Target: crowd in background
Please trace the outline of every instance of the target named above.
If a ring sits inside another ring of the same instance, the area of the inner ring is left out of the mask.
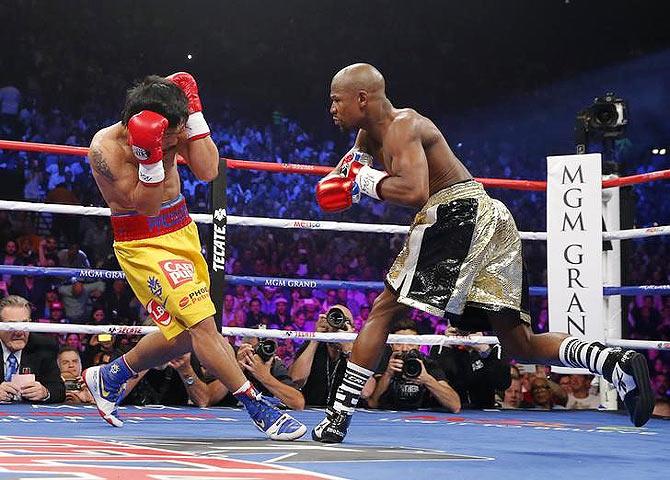
[[[380,281],[403,241],[402,235],[389,235],[230,227],[226,269],[229,274],[324,279]],[[119,270],[111,249],[112,235],[106,218],[0,211],[0,264]],[[1,275],[0,289],[4,294],[18,294],[31,301],[36,322],[136,325],[152,323],[125,281],[84,281],[64,278]],[[327,215],[319,210],[313,196],[316,176],[228,170],[227,202],[228,214],[279,218],[408,224],[413,211],[364,198],[361,204],[343,213]],[[313,331],[319,315],[335,304],[344,304],[353,312],[355,328],[363,327],[379,290],[254,287],[228,285],[224,294],[223,324],[230,326],[258,327]],[[240,119],[231,107],[209,114],[212,137],[223,157],[282,163],[334,165],[343,151],[340,142],[318,140],[297,122],[276,112],[264,125]],[[84,157],[5,151],[0,156],[0,169],[10,180],[3,199],[78,205],[104,205]],[[94,108],[77,117],[52,107],[44,108],[38,101],[15,88],[0,88],[1,108],[0,138],[69,145],[86,145],[97,128],[114,122],[114,115]],[[516,150],[512,142],[474,146],[452,145],[459,157],[479,176],[537,178],[537,171],[529,160],[533,154]],[[630,338],[670,340],[670,296],[624,297],[626,329]],[[668,284],[670,271],[666,267],[670,253],[663,238],[633,242],[629,265],[632,284]],[[60,345],[80,352],[84,366],[102,363],[127,350],[135,340],[131,338],[72,334],[57,336]],[[544,230],[543,193],[528,192],[522,194],[495,190],[490,193],[507,203],[522,230]],[[544,374],[512,372],[512,387],[522,395],[517,406],[554,406],[553,401],[539,400],[533,394],[553,382]],[[180,167],[184,195],[192,212],[210,212],[209,185],[196,179],[186,167]],[[670,398],[670,360],[667,353],[649,349],[648,356],[654,388],[659,398]],[[525,241],[524,249],[533,285],[546,285],[545,245]],[[411,315],[420,334],[443,333],[447,326],[444,320],[413,309]],[[532,312],[535,331],[548,331],[546,298],[533,297]],[[643,211],[662,201],[662,190],[655,188],[640,197],[636,208]],[[563,390],[574,389],[593,393],[584,378],[553,379]],[[290,366],[298,345],[289,340],[280,344],[277,354]]]

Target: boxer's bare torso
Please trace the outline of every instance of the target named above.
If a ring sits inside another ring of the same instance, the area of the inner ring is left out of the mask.
[[[387,128],[381,130],[378,138],[375,138],[365,130],[360,130],[356,142],[356,147],[368,152],[379,162],[390,175],[394,175],[394,152],[404,150],[405,143],[414,141],[419,143],[424,153],[423,158],[415,158],[415,162],[426,162],[428,170],[428,196],[453,184],[473,178],[471,174],[455,155],[447,143],[444,137],[435,124],[429,119],[421,115],[412,109],[393,109],[392,118]]]
[[[94,178],[105,201],[113,213],[120,213],[136,211],[137,207],[136,198],[139,183],[138,172],[138,163],[127,140],[127,129],[120,123],[116,123],[97,132],[92,141],[89,152],[89,159]],[[165,181],[158,187],[148,188],[163,188],[162,198],[163,202],[169,201],[177,197],[180,192],[180,180],[177,168],[176,154],[185,155],[185,148],[182,148],[180,133],[166,133],[164,141],[164,151],[163,163],[165,171]]]

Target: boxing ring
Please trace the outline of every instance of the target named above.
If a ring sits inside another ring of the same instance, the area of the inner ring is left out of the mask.
[[[401,412],[361,410],[354,418],[346,443],[328,446],[304,439],[289,443],[270,442],[248,422],[246,413],[237,409],[151,406],[121,407],[125,428],[113,429],[100,419],[94,405],[0,404],[0,478],[163,478],[167,479],[260,478],[296,479],[321,478],[381,479],[394,478],[441,478],[451,474],[461,478],[494,476],[501,479],[534,478],[560,471],[560,477],[589,478],[659,478],[670,466],[670,422],[653,417],[644,428],[630,427],[627,415],[613,411],[550,411],[516,410],[467,411],[456,414],[432,411]],[[216,256],[217,222],[223,239],[221,254],[225,260],[225,227],[230,226],[280,228],[388,234],[408,232],[408,226],[272,218],[227,216],[215,203],[214,214],[191,214],[195,222],[215,225],[210,255]],[[225,282],[259,287],[381,289],[383,283],[297,278],[258,277],[225,275]],[[0,323],[2,329],[55,333],[71,333],[141,335],[158,329],[152,326],[48,324],[50,323]],[[123,278],[123,272],[105,270],[33,267],[1,265],[0,274],[107,279]],[[263,330],[222,327],[223,335],[349,342],[356,334]],[[110,216],[110,209],[1,200],[0,210],[60,214]],[[285,173],[325,175],[332,168],[223,159],[227,167]],[[391,336],[389,342],[431,345],[497,343],[495,336],[448,337],[441,335],[416,336]],[[86,156],[87,148],[0,141],[0,149]],[[628,286],[608,285],[603,288],[604,296],[670,294],[670,286]],[[603,232],[603,240],[620,240],[670,234],[670,226]],[[546,189],[546,181],[479,179],[487,187],[539,191]],[[604,189],[670,178],[670,170],[602,181]],[[670,342],[655,340],[629,340],[607,336],[606,344],[629,348],[670,350]],[[295,418],[312,428],[323,417],[322,410],[293,411]],[[523,240],[546,241],[546,232],[520,232]],[[531,287],[531,295],[546,295],[547,287]],[[213,276],[212,291],[222,291],[223,271],[217,288]]]
[[[100,419],[94,406],[0,404],[0,478],[81,479],[108,478],[139,479],[362,479],[366,480],[389,479],[495,478],[501,480],[533,479],[546,477],[584,479],[661,479],[670,467],[670,422],[652,418],[644,428],[630,427],[626,416],[608,412],[586,411],[470,411],[454,414],[429,411],[397,412],[359,410],[355,416],[345,444],[327,445],[304,439],[292,442],[273,442],[266,440],[250,425],[245,412],[231,408],[123,407],[124,428],[112,428]],[[299,420],[312,427],[322,419],[323,413],[317,409],[291,413]]]

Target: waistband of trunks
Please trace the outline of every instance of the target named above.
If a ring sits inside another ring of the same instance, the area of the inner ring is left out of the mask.
[[[126,241],[137,240],[156,237],[176,231],[190,224],[192,220],[189,214],[184,198],[181,194],[176,198],[168,202],[164,202],[158,215],[150,217],[133,212],[112,215],[111,220],[115,241]]]
[[[457,199],[470,198],[482,198],[488,196],[482,184],[472,179],[460,182],[459,182],[436,192],[430,196],[423,209],[424,210],[438,204],[442,204],[450,202]]]

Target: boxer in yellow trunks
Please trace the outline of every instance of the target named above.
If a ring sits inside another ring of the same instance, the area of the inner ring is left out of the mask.
[[[183,196],[179,195],[174,201],[163,203],[159,216],[147,217],[135,214],[114,214],[111,219],[115,236],[114,251],[131,287],[165,337],[170,340],[201,321],[215,314],[215,308],[210,298],[209,291],[210,285],[207,264],[202,256],[198,232],[188,213]]]
[[[263,396],[247,381],[228,342],[217,330],[214,319],[215,309],[210,297],[208,268],[202,255],[197,229],[190,217],[181,191],[176,159],[178,154],[200,180],[210,181],[218,175],[219,155],[202,112],[202,106],[195,79],[189,73],[181,72],[166,77],[149,76],[128,91],[121,122],[102,129],[93,137],[89,154],[93,175],[103,197],[111,210],[115,254],[134,292],[161,331],[144,336],[131,351],[108,364],[87,369],[83,374],[101,416],[110,424],[119,427],[123,424],[118,414],[118,402],[122,399],[125,382],[138,372],[158,366],[190,351],[195,352],[202,364],[231,391],[246,408],[256,426],[270,438],[276,440],[292,440],[304,435],[306,427],[276,408],[278,401]]]

